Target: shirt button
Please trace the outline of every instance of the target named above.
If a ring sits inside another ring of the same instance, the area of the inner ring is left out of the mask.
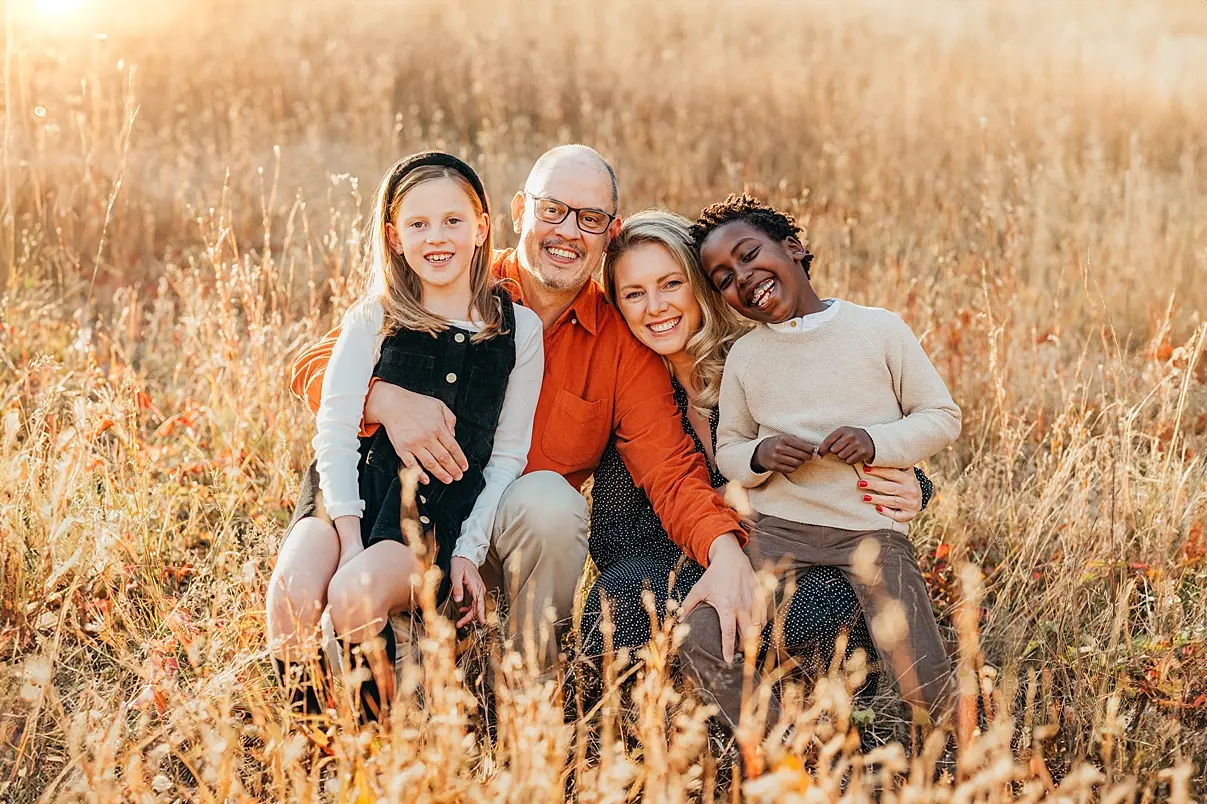
[[[420,516],[419,520],[421,523],[425,525],[430,524],[430,519],[426,516]]]
[[[422,504],[426,504],[427,500],[425,496],[421,495],[419,497],[419,502]]]
[[[457,378],[455,373],[450,373],[446,375],[446,380],[449,384],[456,382]]]
[[[461,343],[465,341],[465,335],[462,333],[455,333],[454,339],[457,343]]]

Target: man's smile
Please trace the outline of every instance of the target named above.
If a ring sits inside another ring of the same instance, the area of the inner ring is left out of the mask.
[[[570,265],[582,256],[575,250],[563,246],[545,245],[544,250],[552,259],[556,264]]]

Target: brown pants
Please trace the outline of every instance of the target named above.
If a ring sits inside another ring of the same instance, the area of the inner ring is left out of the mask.
[[[908,536],[892,530],[854,531],[806,524],[765,516],[760,519],[746,551],[755,569],[771,568],[779,580],[777,596],[782,595],[783,586],[803,568],[817,565],[837,567],[846,575],[862,605],[874,641],[882,660],[887,660],[916,722],[937,724],[951,715],[955,689],[953,669],[939,634],[926,585]],[[721,718],[735,729],[740,719],[743,695],[744,661],[725,662],[722,657],[720,628],[717,614],[710,606],[700,606],[685,620],[691,629],[680,651],[684,669],[705,699],[719,706]],[[783,652],[791,653],[793,646],[785,644]]]

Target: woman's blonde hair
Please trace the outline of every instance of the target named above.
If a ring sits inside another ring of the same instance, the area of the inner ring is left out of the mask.
[[[690,337],[686,345],[687,353],[693,357],[692,378],[698,390],[693,406],[704,414],[717,407],[721,380],[725,359],[733,342],[750,328],[750,324],[736,314],[712,287],[704,273],[691,234],[691,221],[676,213],[661,209],[647,209],[625,218],[618,234],[608,245],[602,271],[602,282],[607,300],[617,306],[615,268],[620,258],[635,247],[646,244],[655,244],[664,248],[680,266],[688,277],[689,286],[701,310],[701,325],[699,331]]]
[[[407,160],[400,160],[386,174],[377,190],[368,236],[372,262],[369,296],[379,298],[383,309],[383,334],[389,335],[404,329],[437,335],[451,324],[448,320],[427,310],[422,303],[422,281],[403,256],[391,247],[387,226],[395,220],[403,198],[414,188],[429,181],[445,178],[455,181],[471,200],[476,216],[487,212],[475,189],[466,177],[451,167],[428,165],[412,168],[399,179],[396,174],[407,167]],[[503,318],[500,300],[492,292],[494,284],[490,271],[493,243],[488,219],[486,238],[473,254],[470,269],[471,301],[469,311],[482,325],[481,329],[470,340],[477,343],[503,333]]]

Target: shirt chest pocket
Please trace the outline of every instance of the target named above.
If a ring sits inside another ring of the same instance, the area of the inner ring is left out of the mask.
[[[585,400],[563,389],[559,389],[542,436],[542,448],[547,456],[573,470],[589,467],[597,463],[605,447],[610,431],[610,418],[605,401],[591,401]]]

